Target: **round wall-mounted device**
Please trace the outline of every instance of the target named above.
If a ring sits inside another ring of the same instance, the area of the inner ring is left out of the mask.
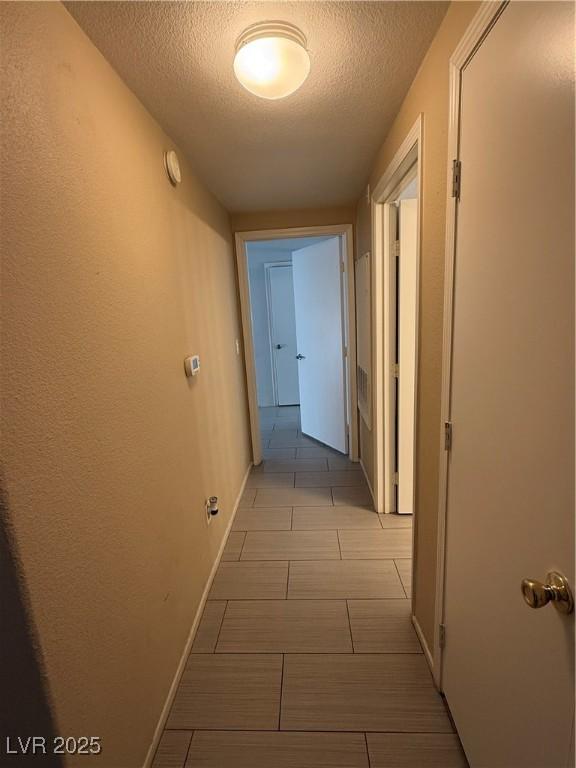
[[[164,157],[166,170],[171,183],[175,186],[181,182],[181,172],[177,154],[173,149],[166,152]]]

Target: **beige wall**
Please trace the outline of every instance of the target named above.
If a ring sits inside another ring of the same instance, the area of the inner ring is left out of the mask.
[[[234,344],[240,333],[232,240],[228,215],[195,178],[181,154],[183,184],[173,189],[163,168],[163,151],[173,145],[59,3],[2,3],[2,213],[3,303],[2,420],[8,527],[15,543],[18,574],[42,656],[58,732],[67,735],[100,735],[106,756],[93,761],[114,768],[142,765],[249,462],[244,370]],[[189,384],[183,373],[183,358],[193,352],[201,355],[201,374]],[[208,529],[204,520],[203,499],[217,493],[222,512]]]
[[[423,212],[421,226],[421,241],[418,393],[416,477],[416,546],[418,562],[415,586],[415,613],[431,648],[433,643],[434,625],[439,460],[443,306],[444,250],[446,206],[449,58],[478,8],[478,2],[453,2],[437,33],[395,120],[375,160],[369,184],[374,188],[420,113],[423,113]],[[370,249],[370,212],[364,197],[358,203],[356,215],[356,233],[359,251]],[[373,472],[373,437],[364,427],[361,438],[365,464]]]
[[[355,219],[355,209],[353,205],[349,207],[338,207],[330,208],[251,212],[231,214],[231,225],[234,232],[286,228],[316,226],[325,226],[337,224],[352,224]]]

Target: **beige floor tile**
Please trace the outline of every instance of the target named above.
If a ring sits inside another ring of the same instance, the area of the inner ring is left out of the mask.
[[[229,603],[221,629],[216,652],[233,653],[255,652],[312,653],[347,653],[353,650],[351,640],[346,602],[333,600],[324,601],[304,600],[279,600],[275,601],[234,601]]]
[[[193,732],[184,730],[169,730],[163,732],[161,739],[152,764],[152,768],[183,768],[187,755]]]
[[[397,734],[368,733],[367,738],[371,768],[468,768],[468,764],[460,745],[459,740],[456,734],[439,733]]]
[[[252,488],[287,487],[294,488],[294,473],[285,472],[273,473],[259,472],[257,471],[250,474],[247,481],[247,487]]]
[[[291,459],[268,460],[263,463],[263,469],[264,473],[275,472],[323,472],[327,471],[327,463],[326,459],[321,458],[319,459]]]
[[[333,501],[334,505],[365,505],[373,509],[373,501],[369,490],[366,485],[355,487],[334,487],[332,490]]]
[[[315,445],[304,447],[297,447],[296,456],[298,459],[311,458],[321,458],[325,457],[328,458],[336,456],[338,455],[334,450],[327,447]]]
[[[243,493],[240,499],[239,503],[239,507],[249,507],[253,505],[254,499],[256,495],[256,488],[246,488]]]
[[[412,530],[406,528],[372,531],[366,531],[344,530],[338,533],[343,559],[386,559],[411,557],[412,552]]]
[[[296,448],[262,448],[262,455],[264,459],[294,459],[296,456]]]
[[[399,574],[401,581],[406,593],[407,597],[411,597],[412,593],[412,559],[395,559],[395,564]]]
[[[226,606],[226,601],[207,601],[205,605],[200,623],[198,627],[192,649],[191,653],[213,653],[215,648]]]
[[[411,605],[410,600],[390,599],[388,600],[349,600],[348,605],[354,648],[355,653],[423,653],[419,642],[411,620]]]
[[[364,734],[330,733],[260,732],[220,732],[196,731],[194,736],[185,768],[369,768]]]
[[[374,511],[361,507],[328,506],[324,507],[300,507],[295,510],[293,517],[293,530],[330,529],[375,529],[380,530],[381,526],[377,515]]]
[[[291,531],[253,531],[247,533],[241,557],[242,561],[251,560],[327,560],[340,559],[337,531]]]
[[[288,562],[243,562],[231,563],[221,563],[217,571],[209,596],[210,600],[266,599],[283,599],[286,595],[288,572]]]
[[[392,528],[412,528],[413,524],[413,515],[404,515],[391,513],[389,514],[385,514],[379,515],[380,523],[383,529]]]
[[[244,542],[245,536],[245,532],[234,532],[234,531],[229,534],[222,556],[222,562],[235,561],[240,560],[240,556]]]
[[[276,422],[273,431],[273,436],[271,433],[270,437],[274,436],[276,438],[291,438],[291,439],[299,437],[300,433],[298,427],[292,422],[284,425],[279,422]]]
[[[291,508],[283,507],[278,508],[259,508],[239,509],[236,514],[234,521],[232,530],[244,531],[263,530],[291,530],[292,512]]]
[[[323,485],[338,486],[366,486],[365,478],[362,472],[344,471],[325,471],[323,472],[297,472],[295,486],[298,487],[310,487]]]
[[[313,488],[274,488],[258,489],[256,496],[252,506],[256,507],[303,506],[324,506],[332,504],[332,498],[331,489],[327,487],[317,487]]]
[[[347,457],[334,456],[328,459],[329,469],[333,471],[362,471],[361,466],[359,462],[353,462]]]
[[[350,561],[294,562],[290,564],[288,591],[288,597],[292,599],[339,599],[404,598],[405,594],[393,561],[378,560],[366,561]]]
[[[304,435],[299,435],[295,437],[284,437],[280,431],[277,436],[274,432],[270,439],[268,447],[289,448],[309,447],[317,445],[312,439]]]
[[[284,661],[281,729],[288,730],[439,732],[452,732],[452,727],[441,698],[435,688],[424,656],[416,654],[296,655],[287,654]]]
[[[206,729],[256,729],[269,730],[278,728],[282,670],[282,654],[229,654],[209,655],[190,655],[178,688],[167,722],[167,728]]]

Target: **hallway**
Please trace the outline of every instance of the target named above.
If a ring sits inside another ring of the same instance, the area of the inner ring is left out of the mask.
[[[300,433],[297,407],[261,409],[262,437],[266,458],[248,479],[156,757],[153,768],[247,768],[296,766],[300,768],[388,768],[392,765],[407,768],[464,768],[466,764],[440,696],[436,691],[410,619],[411,517],[377,516],[372,510],[368,489],[360,466],[311,440]]]
[[[0,165],[1,197],[0,554],[3,616],[0,716],[0,766],[54,768],[229,768],[566,768],[574,765],[575,465],[574,413],[575,91],[574,2],[379,1],[5,1],[0,4]],[[552,648],[554,664],[533,663]]]

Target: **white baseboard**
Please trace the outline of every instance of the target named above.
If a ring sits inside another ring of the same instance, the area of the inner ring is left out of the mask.
[[[163,732],[167,718],[189,655],[209,592],[223,553],[229,533],[231,528],[253,463],[250,463],[243,480],[240,490],[236,499],[232,513],[221,543],[218,553],[208,578],[186,642],[184,649],[154,733],[153,739],[142,768],[150,768]]]
[[[421,628],[416,616],[412,615],[411,619],[424,653],[426,659],[431,671],[435,680],[434,669],[434,659]]]
[[[374,506],[374,509],[376,509],[376,502],[375,495],[362,458],[360,458],[359,461],[361,468],[363,472],[370,492]]]

